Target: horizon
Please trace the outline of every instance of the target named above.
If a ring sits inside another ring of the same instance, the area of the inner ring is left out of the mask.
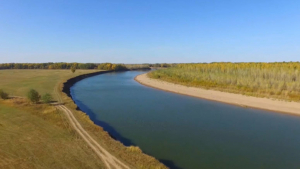
[[[55,64],[57,63],[61,63],[76,64],[74,63],[81,64],[100,64],[107,63],[116,64],[133,65],[153,64],[204,64],[221,63],[255,63],[300,63],[300,61],[272,61],[268,62],[177,62],[179,63],[171,62],[161,62],[143,63],[123,63],[105,62],[15,62],[1,63],[0,61],[0,64],[38,64],[51,63]]]
[[[57,0],[47,2],[11,0],[13,1],[0,2],[0,63],[45,63],[52,62],[57,63],[61,62],[94,63],[103,63],[107,62],[128,64],[159,63],[200,63],[223,62],[298,62],[300,57],[300,23],[296,21],[300,19],[300,2],[295,0],[287,2],[278,0],[272,1],[260,1],[242,2],[235,0],[229,2],[209,1],[175,1],[171,3],[164,1],[141,2],[136,0],[128,2],[118,1],[96,1],[83,2],[78,0],[61,2]]]

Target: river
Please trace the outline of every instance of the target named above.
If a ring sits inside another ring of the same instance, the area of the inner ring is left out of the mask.
[[[88,78],[78,82],[71,88],[71,94],[73,99],[80,109],[87,113],[94,122],[101,126],[115,138],[120,141],[125,145],[134,145],[138,146],[146,153],[158,159],[170,168],[179,169],[280,169],[298,169],[300,166],[300,117],[290,115],[255,109],[236,106],[167,92],[147,87],[140,84],[134,81],[134,77],[139,74],[146,73],[143,71],[127,71],[125,72],[112,72]]]

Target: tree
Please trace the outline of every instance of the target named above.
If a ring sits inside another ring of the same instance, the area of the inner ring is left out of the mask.
[[[0,92],[0,97],[3,99],[8,99],[8,94],[6,93],[1,89]]]
[[[46,93],[46,94],[42,96],[41,101],[42,99],[43,103],[50,103],[52,100],[52,96],[48,93]]]
[[[72,66],[71,69],[71,70],[73,74],[76,70],[76,67]]]
[[[32,89],[27,93],[27,98],[33,103],[38,103],[40,99],[40,95],[39,94],[36,90]]]

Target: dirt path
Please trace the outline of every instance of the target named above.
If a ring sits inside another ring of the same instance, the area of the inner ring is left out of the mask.
[[[63,105],[59,105],[55,107],[57,107],[63,111],[66,115],[72,126],[76,131],[84,140],[93,150],[105,164],[107,169],[129,169],[131,168],[119,160],[111,154],[95,141],[86,131],[77,120],[73,114],[68,108]]]
[[[77,120],[71,111],[65,106],[60,103],[63,103],[63,98],[62,100],[61,96],[58,91],[59,89],[59,83],[55,86],[54,91],[54,92],[57,97],[58,101],[56,107],[62,110],[66,115],[66,116],[70,122],[70,123],[75,130],[93,150],[104,163],[107,169],[130,169],[130,167],[125,164],[121,161],[119,160],[110,153],[105,149],[90,136]]]

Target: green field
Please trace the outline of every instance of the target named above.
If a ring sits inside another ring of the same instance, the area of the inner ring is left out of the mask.
[[[76,110],[77,107],[72,100],[66,94],[62,92],[63,82],[70,78],[83,74],[94,72],[97,70],[77,70],[74,74],[69,70],[0,70],[0,88],[12,96],[21,96],[6,100],[0,100],[0,168],[50,168],[104,168],[103,163],[70,125],[64,114],[53,106],[45,104],[31,104],[25,97],[27,92],[31,89],[35,89],[41,94],[48,93],[52,94],[55,100],[59,100],[65,103],[65,106],[71,110],[76,118],[86,131],[100,144],[113,155],[134,168],[152,168],[158,169],[166,167],[154,158],[142,153],[138,147],[126,147],[119,142],[114,140],[100,127],[94,124],[85,113]]]
[[[149,77],[164,80],[170,82],[184,85],[216,90],[247,95],[260,97],[264,97],[277,99],[291,101],[300,101],[300,62],[282,62],[280,63],[215,63],[183,64],[179,64],[174,67],[154,71],[149,73]]]

